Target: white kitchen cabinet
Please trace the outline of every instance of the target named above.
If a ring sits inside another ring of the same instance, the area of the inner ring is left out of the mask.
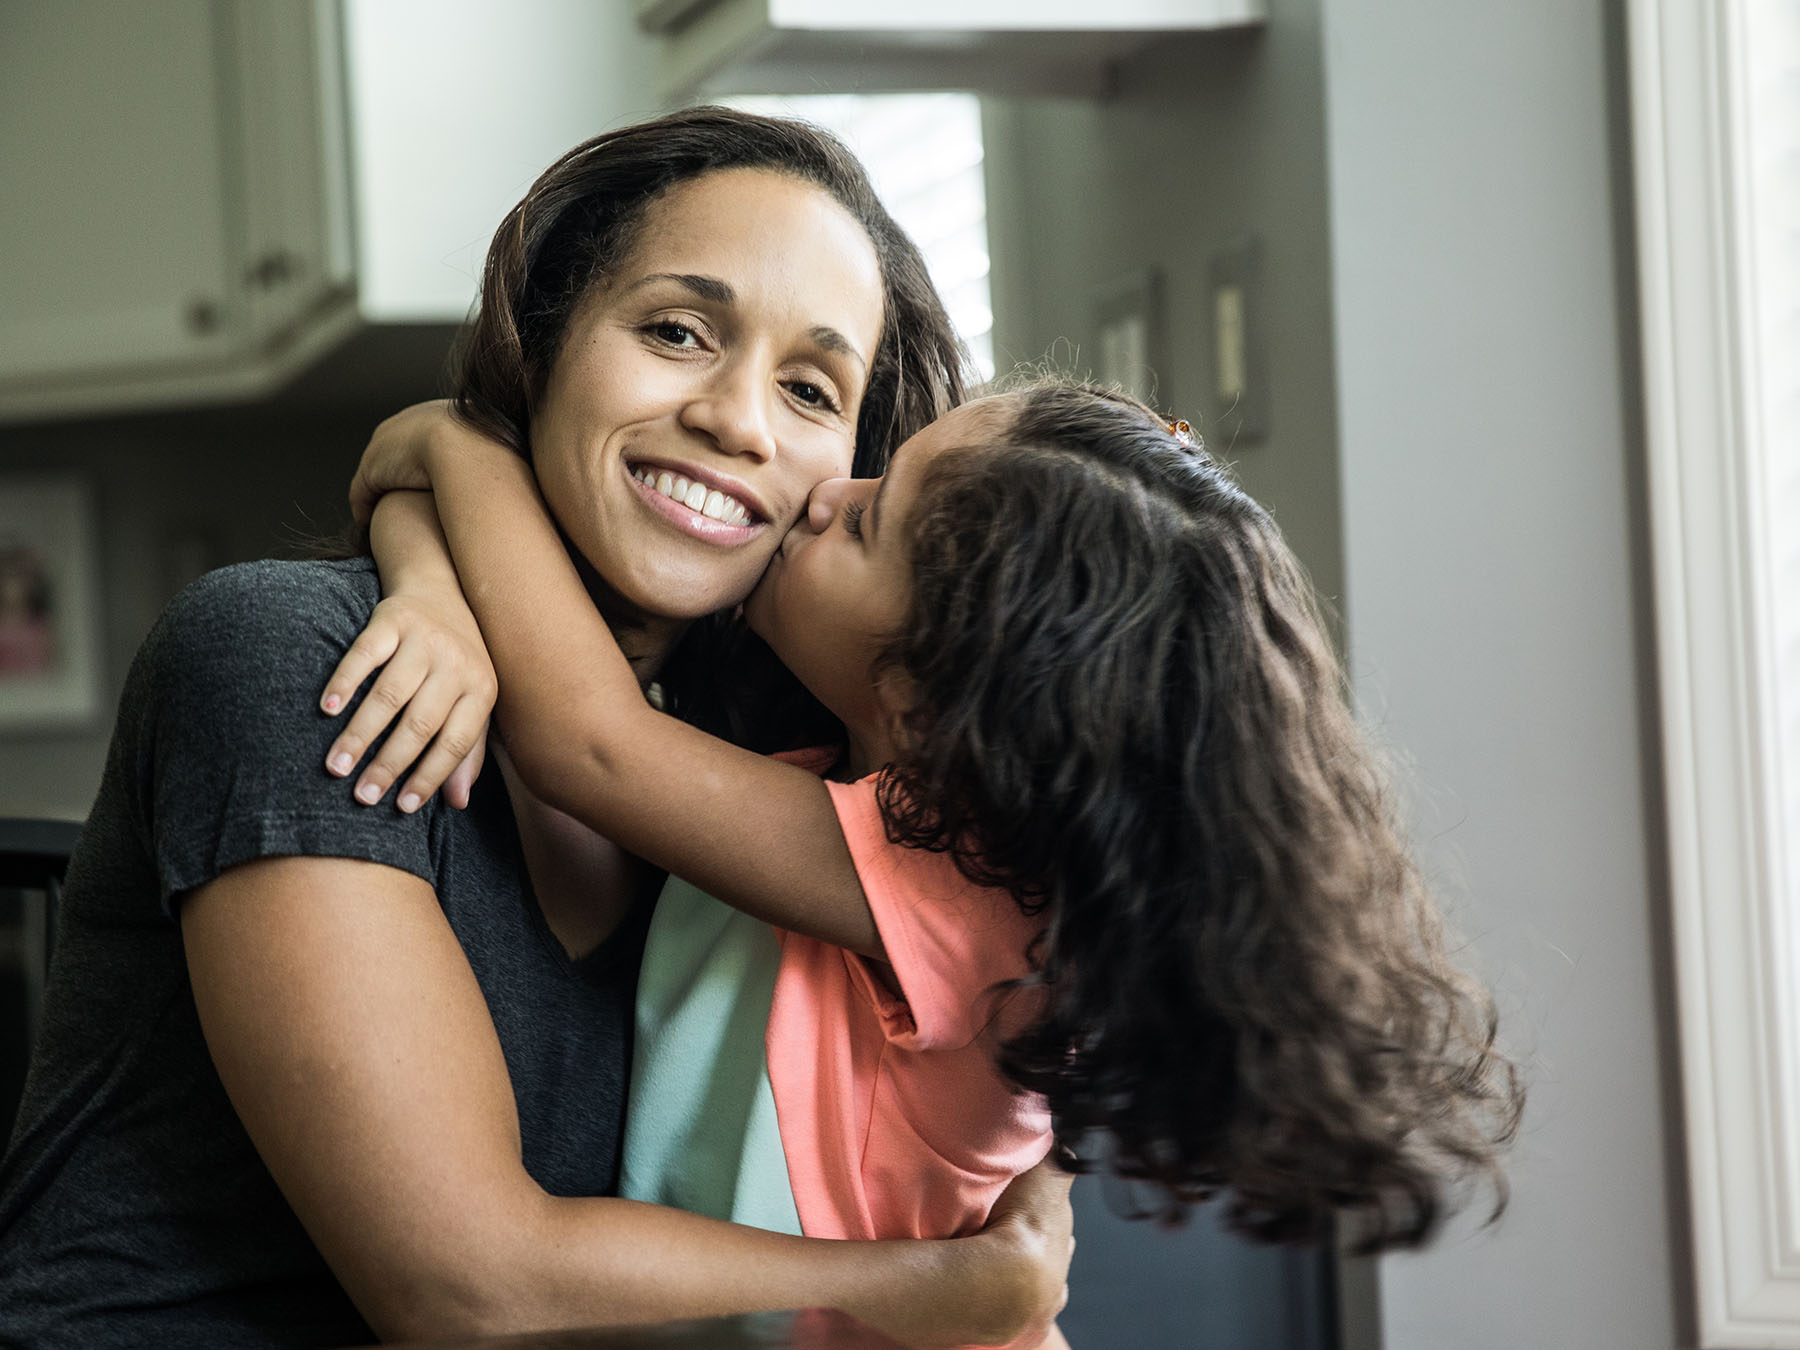
[[[190,389],[237,384],[349,292],[340,189],[328,176],[320,66],[335,43],[328,6],[311,2],[264,5],[252,0],[160,0],[152,5],[105,0],[0,1],[0,408],[10,418],[180,399]]]
[[[343,7],[349,127],[352,141],[353,209],[360,305],[371,322],[460,322],[476,297],[482,264],[494,228],[542,170],[569,148],[594,134],[663,111],[655,89],[656,42],[638,29],[629,0],[347,0]]]
[[[1002,94],[1054,93],[1099,96],[1108,92],[1112,63],[1168,33],[1251,27],[1266,18],[1266,0],[635,0],[641,26],[662,38],[659,83],[664,97],[677,100],[699,93],[840,93],[956,89]]]
[[[0,421],[242,400],[270,392],[364,327],[459,322],[471,309],[490,232],[533,179],[560,152],[606,127],[656,112],[653,43],[621,0],[237,0],[0,0]]]

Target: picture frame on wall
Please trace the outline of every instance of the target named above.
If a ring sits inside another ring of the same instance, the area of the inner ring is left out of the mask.
[[[1169,395],[1163,384],[1167,377],[1162,314],[1162,281],[1157,269],[1147,268],[1127,274],[1096,292],[1093,317],[1098,335],[1098,381],[1153,405]]]
[[[78,476],[49,474],[0,474],[0,735],[82,726],[97,717],[100,700],[99,616],[93,504],[89,485]]]

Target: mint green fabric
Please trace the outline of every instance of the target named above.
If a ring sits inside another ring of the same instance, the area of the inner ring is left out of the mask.
[[[621,1195],[779,1232],[800,1234],[767,1071],[764,1040],[780,954],[778,940],[770,926],[733,910],[686,882],[671,876],[661,895],[648,933],[637,993],[635,1036],[621,1175]]]

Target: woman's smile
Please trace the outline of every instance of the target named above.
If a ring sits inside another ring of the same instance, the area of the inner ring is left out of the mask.
[[[625,465],[649,511],[689,536],[725,547],[735,547],[751,540],[767,528],[768,512],[751,489],[736,479],[699,465],[642,460]]]

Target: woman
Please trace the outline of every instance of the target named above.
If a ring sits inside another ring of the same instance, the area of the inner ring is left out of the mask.
[[[1050,1180],[978,1236],[953,1244],[812,1243],[601,1196],[613,1191],[642,903],[658,878],[523,794],[508,775],[487,774],[463,811],[363,812],[341,781],[293,769],[322,755],[338,724],[307,709],[378,599],[373,569],[361,561],[228,568],[183,593],[145,644],[128,680],[104,783],[71,868],[43,1035],[0,1181],[0,1338],[28,1344],[310,1344],[657,1319],[810,1304],[835,1304],[916,1343],[1006,1340],[1049,1317],[1067,1261],[1067,1212]],[[636,667],[698,719],[783,739],[764,680],[714,673],[731,648],[712,613],[743,598],[820,478],[876,470],[890,449],[960,395],[956,346],[920,264],[841,146],[808,128],[704,108],[596,138],[552,167],[497,231],[458,389],[463,414],[530,455],[544,495]],[[646,466],[705,486],[708,525],[679,524],[638,481]],[[430,594],[430,576],[403,579],[408,594]]]

